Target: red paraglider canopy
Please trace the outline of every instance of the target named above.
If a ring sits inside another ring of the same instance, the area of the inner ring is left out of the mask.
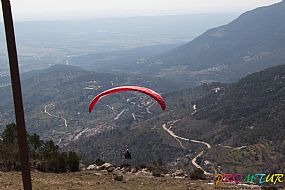
[[[119,87],[116,87],[105,91],[97,95],[91,102],[89,106],[89,112],[91,112],[94,107],[99,100],[103,97],[114,93],[125,91],[137,91],[148,95],[155,99],[160,105],[162,110],[164,111],[166,108],[166,104],[162,97],[157,93],[150,89],[144,87],[136,86],[123,86]]]

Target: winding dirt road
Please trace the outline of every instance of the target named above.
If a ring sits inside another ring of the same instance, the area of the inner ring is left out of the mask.
[[[52,114],[47,111],[47,107],[50,106],[54,107],[56,105],[52,104],[47,104],[49,105],[45,105],[44,108],[44,113],[45,113],[50,116],[56,118],[60,118],[64,120],[64,123],[65,127],[68,127],[67,122],[67,120],[63,117],[55,115]]]
[[[201,141],[194,140],[190,140],[190,139],[178,136],[172,131],[171,130],[172,126],[180,120],[177,120],[168,122],[167,123],[162,125],[163,129],[173,137],[179,143],[182,148],[186,149],[186,147],[182,144],[181,140],[187,141],[189,142],[202,144],[206,146],[209,150],[211,147],[212,146],[208,143]],[[211,173],[209,173],[202,168],[196,161],[198,157],[200,157],[204,154],[204,150],[203,150],[196,156],[191,161],[193,165],[197,168],[201,169],[204,173],[205,175],[209,175]],[[168,128],[166,127],[168,123],[169,125],[170,123],[170,127]]]

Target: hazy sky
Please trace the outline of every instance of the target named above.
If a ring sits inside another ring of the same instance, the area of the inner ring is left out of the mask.
[[[12,5],[15,20],[40,20],[45,19],[51,20],[74,19],[102,17],[130,16],[151,15],[178,14],[204,13],[227,12],[231,12],[240,13],[260,6],[272,4],[281,0],[10,0]]]

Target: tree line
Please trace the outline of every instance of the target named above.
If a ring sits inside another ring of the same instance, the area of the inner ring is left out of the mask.
[[[34,133],[33,135],[28,134],[27,137],[29,149],[30,160],[31,168],[44,172],[53,172],[57,173],[68,172],[74,172],[79,170],[80,157],[76,153],[71,151],[65,152],[59,151],[59,146],[55,144],[52,140],[43,141],[40,136]],[[18,141],[16,123],[7,124],[5,129],[1,135],[2,138],[0,142],[0,171],[20,171],[21,167],[19,157]]]

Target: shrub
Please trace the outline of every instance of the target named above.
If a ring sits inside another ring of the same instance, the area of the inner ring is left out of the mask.
[[[95,164],[98,166],[100,166],[104,164],[105,162],[104,161],[100,159],[96,159],[94,163]]]

